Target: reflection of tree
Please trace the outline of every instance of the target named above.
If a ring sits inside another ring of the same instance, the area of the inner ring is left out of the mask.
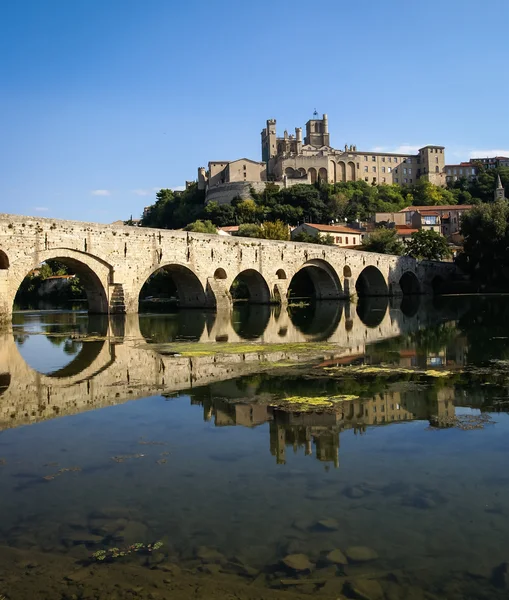
[[[58,347],[59,346],[64,342],[64,338],[62,337],[57,337],[52,335],[48,335],[47,338],[49,342],[53,345]]]
[[[22,346],[25,343],[29,336],[26,334],[14,334],[14,338],[15,342],[18,346]]]
[[[70,339],[66,339],[64,343],[63,350],[65,354],[70,355],[75,355],[80,351],[82,347],[82,343],[75,340]]]

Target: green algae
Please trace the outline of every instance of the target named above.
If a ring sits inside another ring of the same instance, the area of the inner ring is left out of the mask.
[[[423,369],[415,369],[400,367],[382,365],[380,366],[363,365],[359,366],[343,366],[323,367],[323,370],[332,374],[339,375],[343,374],[348,375],[354,374],[367,375],[384,375],[388,376],[407,375],[413,375],[437,378],[442,378],[454,375],[456,372],[445,370]]]
[[[160,354],[165,355],[172,355],[184,357],[199,357],[221,355],[236,355],[278,353],[283,353],[305,355],[310,355],[315,353],[330,352],[338,351],[338,346],[334,344],[307,342],[271,344],[253,343],[229,343],[225,342],[199,343],[194,343],[177,342],[166,344],[151,344],[149,347]]]
[[[273,406],[287,406],[293,408],[297,408],[300,410],[310,410],[318,408],[332,408],[336,404],[353,400],[358,399],[360,396],[344,394],[346,395],[324,396],[299,396],[297,395],[280,398],[269,403]]]

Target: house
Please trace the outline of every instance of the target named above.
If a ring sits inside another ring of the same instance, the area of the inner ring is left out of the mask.
[[[354,247],[361,246],[365,231],[341,225],[331,225],[307,223],[303,223],[295,228],[290,235],[293,240],[299,233],[303,232],[313,236],[317,235],[322,238],[327,237],[328,235],[332,237],[334,245],[345,247]]]

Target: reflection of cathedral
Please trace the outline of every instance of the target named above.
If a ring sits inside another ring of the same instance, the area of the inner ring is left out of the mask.
[[[314,445],[316,459],[339,466],[339,435],[342,430],[353,429],[355,433],[364,433],[367,427],[416,420],[432,420],[434,426],[445,424],[455,415],[454,398],[454,387],[444,387],[439,389],[405,390],[390,389],[369,399],[350,400],[339,404],[335,411],[309,412],[292,412],[260,403],[240,403],[230,400],[215,398],[209,387],[204,395],[198,391],[192,399],[193,404],[203,405],[205,421],[213,418],[216,426],[235,426],[254,427],[269,422],[270,450],[278,464],[286,464],[286,447],[292,447],[295,453],[303,447],[305,455],[312,455]],[[211,387],[224,397],[222,383]],[[236,395],[231,388],[228,395],[238,397],[242,395],[238,389]],[[251,395],[256,395],[256,389],[251,389]],[[228,387],[237,382],[228,382]]]

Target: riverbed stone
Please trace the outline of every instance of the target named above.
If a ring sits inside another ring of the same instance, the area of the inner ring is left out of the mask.
[[[491,580],[492,584],[496,587],[502,589],[509,589],[509,562],[503,562],[493,569]]]
[[[215,549],[204,546],[199,546],[196,551],[196,557],[204,563],[209,564],[226,564],[227,561],[225,556],[217,550]]]
[[[118,532],[118,535],[126,544],[143,543],[147,541],[148,528],[145,524],[139,521],[130,520],[126,525],[124,529]]]
[[[365,579],[352,579],[347,582],[345,586],[346,590],[352,595],[352,597],[358,600],[382,600],[384,597],[384,592],[379,582],[375,580]]]
[[[329,562],[338,565],[344,565],[348,564],[348,561],[346,557],[342,551],[338,549],[334,549],[327,554],[326,559]]]
[[[339,529],[339,524],[337,520],[333,518],[325,518],[318,521],[315,526],[315,529],[323,531],[335,531]]]
[[[378,553],[374,550],[368,547],[364,546],[352,546],[345,549],[345,554],[349,561],[354,562],[366,562],[376,560],[378,557]]]
[[[288,567],[293,570],[298,571],[305,571],[312,570],[314,567],[313,563],[311,563],[308,557],[304,554],[290,554],[283,558],[283,563]]]

